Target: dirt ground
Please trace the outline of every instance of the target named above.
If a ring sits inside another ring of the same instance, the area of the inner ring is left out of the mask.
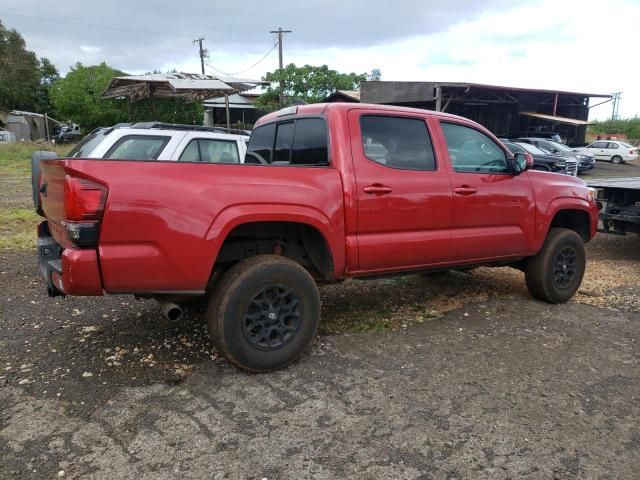
[[[272,375],[248,375],[235,370],[210,349],[202,314],[174,323],[164,320],[154,302],[124,297],[47,299],[31,252],[0,253],[0,327],[4,333],[0,339],[0,478],[319,478],[451,478],[636,478],[640,465],[640,380],[638,345],[640,341],[640,303],[637,292],[640,269],[640,237],[599,237],[588,246],[590,270],[580,295],[569,305],[552,306],[529,299],[520,274],[507,269],[479,269],[468,274],[454,273],[436,278],[412,276],[389,280],[347,282],[322,289],[325,331],[300,363]]]
[[[28,177],[19,162],[0,164],[0,240],[6,239],[0,248],[0,436],[0,479],[45,478],[153,479],[176,478],[245,479],[406,479],[550,478],[636,479],[640,470],[640,378],[638,344],[640,340],[640,236],[599,236],[587,246],[588,268],[580,291],[568,305],[552,306],[530,299],[520,272],[507,268],[482,268],[469,272],[434,276],[416,275],[376,281],[350,281],[321,288],[324,318],[310,354],[284,371],[266,375],[247,375],[230,366],[210,347],[202,312],[193,312],[180,322],[165,321],[154,301],[138,301],[129,296],[48,299],[31,250],[34,215],[30,215]],[[625,167],[625,174],[640,175],[640,165],[614,166],[598,162],[597,173]]]

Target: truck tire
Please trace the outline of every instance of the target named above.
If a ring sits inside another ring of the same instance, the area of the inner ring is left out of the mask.
[[[259,255],[240,261],[224,274],[211,296],[207,312],[208,329],[210,337],[218,352],[239,368],[252,372],[268,372],[286,367],[298,359],[310,345],[316,333],[320,318],[320,301],[318,289],[312,277],[302,266],[287,258],[275,255]]]
[[[580,286],[584,274],[586,263],[586,256],[583,242],[580,236],[572,230],[561,228],[551,228],[540,252],[526,261],[525,270],[526,284],[533,297],[554,304],[566,302],[573,296]]]
[[[57,154],[55,152],[43,151],[37,151],[32,154],[31,165],[31,172],[32,194],[34,209],[38,215],[44,216],[40,203],[39,189],[40,187],[39,183],[41,172],[40,161],[44,159],[53,159],[57,158]]]

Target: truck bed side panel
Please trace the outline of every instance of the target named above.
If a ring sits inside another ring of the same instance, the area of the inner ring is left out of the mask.
[[[227,224],[224,213],[234,211],[232,217],[237,224],[242,217],[248,221],[307,221],[321,231],[332,247],[336,270],[344,268],[344,216],[342,210],[342,187],[338,171],[329,167],[317,168],[159,162],[99,161],[67,160],[67,167],[109,186],[109,193],[100,234],[99,247],[100,264],[105,291],[115,293],[174,292],[202,292],[207,284],[216,255],[224,239],[215,234],[226,235],[234,225]],[[261,216],[259,206],[270,206],[269,217]]]

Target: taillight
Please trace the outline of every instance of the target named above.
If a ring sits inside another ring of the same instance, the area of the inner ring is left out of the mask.
[[[106,186],[87,179],[66,175],[64,186],[64,203],[65,219],[63,223],[69,238],[75,245],[82,247],[91,247],[96,245],[98,241],[99,228],[106,202],[108,190]]]
[[[105,186],[93,181],[87,179],[65,175],[64,198],[65,216],[66,220],[75,221],[93,221],[100,220],[104,211],[108,190]]]

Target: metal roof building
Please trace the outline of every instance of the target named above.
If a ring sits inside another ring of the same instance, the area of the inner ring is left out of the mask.
[[[407,82],[385,81],[365,81],[360,84],[360,100],[364,103],[375,103],[407,106],[446,112],[462,116],[478,122],[493,131],[497,136],[511,136],[534,135],[541,132],[556,132],[570,144],[584,144],[590,107],[590,98],[602,99],[598,104],[610,101],[611,95],[605,94],[573,92],[566,91],[509,87],[463,82]]]

